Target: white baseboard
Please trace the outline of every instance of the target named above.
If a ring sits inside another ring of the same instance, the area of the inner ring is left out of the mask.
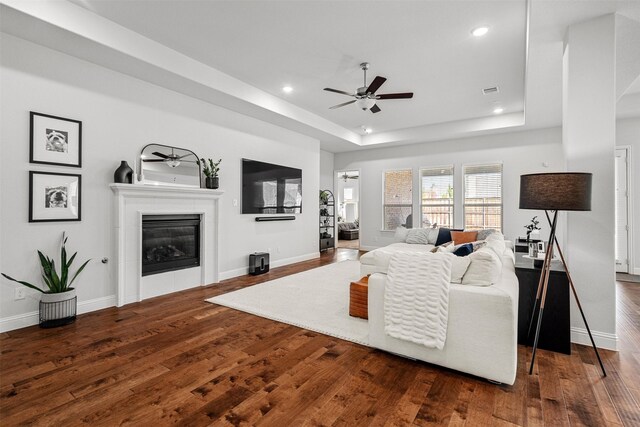
[[[78,303],[78,314],[82,314],[99,310],[110,307],[115,307],[117,302],[115,294],[110,296],[103,297],[81,302]]]
[[[618,351],[618,338],[616,334],[606,333],[592,330],[591,332],[594,340],[597,347],[609,350]],[[571,327],[571,341],[574,343],[590,346],[592,345],[586,329],[575,327]]]
[[[38,311],[30,312],[4,318],[0,318],[0,333],[14,330],[30,326],[37,325],[39,321]],[[84,301],[78,302],[77,310],[77,314],[82,314],[95,311],[106,308],[116,306],[116,298],[115,295]]]
[[[270,268],[274,268],[292,264],[317,258],[321,257],[319,252],[314,252],[298,256],[276,260],[270,260]],[[224,272],[219,272],[219,280],[224,280],[245,275],[249,274],[249,267],[248,267],[237,268],[239,269],[228,270]]]
[[[640,275],[640,268],[635,268],[633,274],[638,275]]]

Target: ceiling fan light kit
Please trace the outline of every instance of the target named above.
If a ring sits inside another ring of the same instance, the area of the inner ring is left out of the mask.
[[[412,92],[401,93],[383,94],[378,95],[375,93],[387,79],[377,75],[372,82],[367,87],[366,78],[366,73],[369,68],[369,63],[364,62],[359,65],[364,74],[364,83],[363,87],[358,88],[355,93],[350,93],[346,91],[330,88],[323,88],[327,91],[354,97],[356,99],[330,107],[328,109],[336,109],[354,103],[362,110],[368,110],[374,113],[381,111],[376,102],[377,100],[390,99],[406,99],[414,97]]]

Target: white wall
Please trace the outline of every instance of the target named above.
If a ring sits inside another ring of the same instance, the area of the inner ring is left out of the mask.
[[[276,265],[318,256],[317,230],[320,151],[317,140],[199,101],[2,33],[2,64],[0,82],[2,88],[1,147],[2,158],[1,183],[0,271],[21,279],[40,283],[36,248],[53,255],[57,253],[59,238],[64,229],[70,234],[68,248],[79,252],[79,259],[94,259],[81,276],[77,287],[80,306],[95,302],[94,307],[108,305],[109,297],[115,293],[113,263],[102,264],[99,259],[111,256],[113,195],[108,187],[121,160],[127,160],[132,166],[143,145],[153,142],[193,149],[200,157],[222,158],[219,187],[226,191],[221,202],[220,224],[221,236],[220,270],[222,279],[247,272],[248,253],[271,249],[272,263]],[[240,210],[241,188],[241,161],[244,157],[303,169],[303,212],[295,221],[260,223],[254,222],[254,215],[241,215]],[[83,124],[83,165],[82,169],[29,164],[29,110],[81,120]],[[28,170],[82,174],[82,222],[28,224]],[[14,319],[36,310],[39,297],[30,291],[27,300],[14,301],[14,289],[17,285],[2,278],[0,282],[0,327],[7,324],[7,318]]]
[[[418,174],[421,167],[454,165],[454,182],[456,207],[454,215],[455,225],[459,227],[463,226],[462,193],[462,165],[497,162],[503,162],[503,232],[510,239],[525,235],[524,227],[534,215],[543,215],[542,212],[519,210],[519,176],[526,173],[560,171],[565,170],[561,142],[561,132],[559,128],[531,131],[515,132],[479,137],[359,151],[335,154],[335,170],[360,169],[361,196],[360,201],[361,208],[360,229],[361,248],[366,249],[383,246],[393,242],[394,233],[382,231],[382,199],[383,171],[388,169],[413,168],[415,189],[419,184]],[[414,196],[414,218],[419,218],[419,191]],[[549,229],[543,219],[542,235],[548,234]],[[543,162],[549,166],[544,168]]]
[[[320,190],[329,190],[333,192],[334,184],[333,171],[334,173],[334,153],[328,152],[320,149]]]
[[[593,173],[591,210],[587,212],[568,212],[565,250],[573,281],[583,309],[597,344],[609,348],[617,348],[616,325],[615,250],[614,206],[615,182],[614,178],[616,93],[615,88],[615,15],[606,15],[570,26],[566,32],[563,59],[563,148],[568,171]],[[576,304],[571,308],[572,339],[589,345],[590,340]]]
[[[616,145],[621,146],[631,146],[631,151],[629,160],[631,168],[630,183],[631,181],[630,202],[633,206],[633,217],[629,219],[632,227],[632,234],[631,238],[632,244],[633,256],[632,266],[635,270],[630,272],[636,274],[640,274],[640,183],[637,181],[640,176],[640,136],[640,118],[630,118],[632,119],[619,120],[616,124]]]

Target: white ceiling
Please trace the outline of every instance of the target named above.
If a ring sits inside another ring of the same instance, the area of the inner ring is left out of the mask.
[[[142,62],[152,62],[137,55],[139,63],[123,65],[121,53],[134,57],[134,46],[149,46],[150,56],[160,46],[156,59],[180,53],[194,60],[189,72],[199,63],[206,66],[193,86],[180,90],[191,95],[211,75],[206,85],[215,91],[196,96],[223,106],[219,92],[243,102],[226,101],[228,107],[319,138],[326,150],[337,151],[354,150],[361,144],[417,142],[458,137],[502,127],[521,126],[526,94],[526,124],[518,129],[554,126],[561,123],[562,42],[567,26],[615,11],[640,22],[640,1],[559,1],[531,0],[529,58],[525,83],[526,0],[351,1],[300,0],[296,1],[134,0],[70,0],[74,4],[98,15],[77,14],[66,1],[47,2],[50,9],[26,6],[22,0],[0,0],[12,7],[69,33],[60,35],[5,11],[3,30],[137,76],[148,75],[150,81],[160,85],[176,72],[164,66],[167,76],[140,68]],[[323,91],[324,86],[351,91],[362,85],[362,73],[358,65],[365,60],[371,63],[367,84],[376,74],[389,78],[377,93],[414,91],[413,100],[379,100],[381,112],[374,114],[351,105],[331,111],[328,107],[351,99],[345,96]],[[634,82],[618,105],[622,115],[639,114],[640,81]],[[480,24],[491,28],[484,38],[474,38],[469,32]],[[497,95],[483,96],[482,88],[497,85],[501,88]],[[502,117],[493,117],[492,110],[498,104],[506,110]],[[84,44],[72,49],[72,36],[83,36]],[[373,129],[373,134],[358,139],[364,125]],[[288,96],[280,90],[286,83],[295,89]],[[110,44],[119,54],[96,49]],[[145,37],[134,41],[125,28]],[[170,87],[177,90],[182,81],[174,80]],[[228,82],[219,71],[238,80]],[[85,23],[71,22],[72,14]]]
[[[496,101],[508,112],[523,111],[526,5],[525,1],[298,1],[118,1],[75,0],[75,2],[109,19],[254,86],[359,133],[363,124],[379,132],[490,115]],[[322,91],[326,86],[351,92],[363,85],[363,75],[358,65],[365,60],[371,63],[367,84],[377,75],[389,78],[378,93],[414,91],[412,100],[385,100],[377,102],[382,112],[375,114],[359,110],[354,104],[333,111],[327,108],[352,99],[342,95]],[[483,38],[474,38],[469,31],[481,25],[490,25],[491,31]],[[488,96],[482,95],[482,88],[500,86],[500,94]],[[295,90],[286,96],[281,89],[286,83]]]

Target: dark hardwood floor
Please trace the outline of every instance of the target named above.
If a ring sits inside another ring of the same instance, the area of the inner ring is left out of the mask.
[[[167,425],[271,425],[275,426],[324,425],[360,426],[375,425],[528,426],[545,425],[640,426],[640,284],[617,283],[619,352],[602,351],[609,377],[601,378],[591,348],[573,344],[572,356],[540,351],[534,376],[526,374],[531,349],[519,346],[519,369],[515,386],[499,386],[477,378],[424,363],[412,361],[341,340],[204,302],[205,298],[344,259],[357,259],[356,250],[327,251],[318,259],[272,270],[263,276],[237,278],[214,285],[160,297],[118,309],[112,308],[79,316],[75,324],[48,330],[32,327],[0,334],[0,422],[1,426],[26,425],[61,426],[85,424],[158,426]]]

